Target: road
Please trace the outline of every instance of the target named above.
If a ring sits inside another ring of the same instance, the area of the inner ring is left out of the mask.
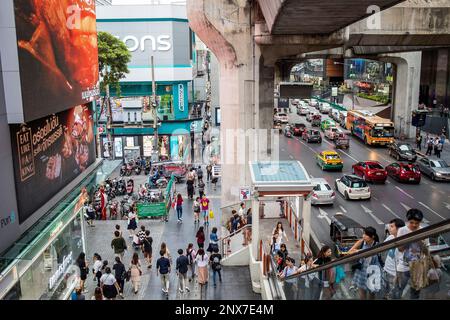
[[[369,200],[346,201],[340,193],[336,192],[336,199],[333,206],[317,206],[312,208],[312,227],[320,241],[325,244],[330,244],[329,229],[329,218],[339,211],[358,222],[363,226],[372,226],[377,229],[380,239],[384,239],[384,224],[395,218],[405,218],[406,211],[410,208],[418,208],[423,211],[426,223],[436,223],[450,218],[450,183],[432,181],[424,175],[420,184],[416,185],[400,183],[390,178],[383,184],[369,184],[373,197]],[[312,177],[316,178],[320,177],[325,178],[334,190],[335,179],[339,178],[345,173],[350,174],[352,165],[358,161],[371,160],[377,160],[384,166],[396,161],[389,156],[386,147],[375,147],[367,146],[356,137],[350,137],[350,148],[346,150],[337,150],[344,162],[343,172],[322,171],[316,164],[315,155],[319,152],[326,150],[335,150],[333,143],[324,137],[322,144],[307,143],[299,137],[286,138],[283,134],[280,138],[280,160],[297,160],[301,162]],[[304,117],[291,112],[289,116],[289,123],[302,122],[311,127]],[[322,114],[322,119],[329,117]]]

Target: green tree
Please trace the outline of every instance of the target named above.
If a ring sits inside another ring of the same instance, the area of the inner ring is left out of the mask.
[[[98,32],[98,46],[99,68],[102,78],[100,85],[101,90],[104,91],[107,85],[116,89],[117,96],[120,96],[120,86],[119,81],[129,73],[128,64],[131,60],[131,55],[126,45],[120,40],[115,37],[111,34],[106,32]]]

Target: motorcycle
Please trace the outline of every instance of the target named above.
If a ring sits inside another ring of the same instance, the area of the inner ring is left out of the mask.
[[[137,175],[140,175],[142,170],[141,166],[137,165],[136,165],[134,169],[134,173]]]
[[[125,164],[124,163],[121,167],[120,172],[120,176],[122,177],[126,175],[127,169],[127,165]]]
[[[117,201],[114,201],[110,202],[109,206],[110,218],[113,219],[117,219],[118,213],[118,207],[119,205]]]
[[[148,164],[147,164],[144,169],[144,173],[146,176],[150,174],[149,173],[151,172],[151,166]]]
[[[126,188],[126,192],[128,196],[131,196],[133,194],[134,188],[134,182],[131,178],[130,180],[128,180]]]
[[[117,195],[120,196],[121,196],[125,195],[126,191],[126,186],[125,182],[123,178],[121,178],[117,183],[117,188],[116,186],[117,191]]]

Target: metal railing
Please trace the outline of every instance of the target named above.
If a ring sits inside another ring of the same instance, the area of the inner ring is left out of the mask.
[[[219,241],[221,245],[221,253],[223,258],[227,257],[228,256],[232,253],[231,244],[233,237],[246,231],[250,229],[250,231],[252,226],[251,224],[247,224],[242,227],[226,236],[219,239]],[[246,244],[249,245],[250,243]]]

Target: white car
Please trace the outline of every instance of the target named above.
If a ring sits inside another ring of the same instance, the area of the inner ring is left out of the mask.
[[[318,102],[317,99],[312,99],[309,101],[309,105],[312,107],[316,107],[318,106]]]
[[[308,115],[310,111],[309,107],[305,105],[301,105],[303,106],[298,106],[297,109],[297,114],[302,116],[303,115]]]
[[[329,127],[325,130],[324,134],[328,139],[333,140],[341,133],[343,133],[339,128],[332,126],[334,127]]]
[[[331,105],[328,103],[321,103],[319,106],[319,111],[322,113],[329,113],[329,112],[331,109]]]
[[[355,199],[371,199],[371,191],[366,181],[361,178],[354,175],[344,175],[341,179],[336,179],[335,186],[336,190],[344,196],[346,200]]]
[[[315,115],[320,114],[316,111],[310,110],[306,117],[306,120],[309,122],[313,121],[312,120],[313,115]]]
[[[288,117],[286,113],[278,113],[274,115],[274,121],[280,121],[282,123],[288,123]]]
[[[338,122],[340,121],[340,111],[336,109],[332,109],[331,113],[330,117],[331,115],[331,118]]]
[[[321,178],[313,178],[312,180],[312,184],[316,186],[313,189],[313,191],[311,199],[311,204],[313,205],[326,204],[333,204],[335,199],[335,193],[334,191],[325,179]]]

